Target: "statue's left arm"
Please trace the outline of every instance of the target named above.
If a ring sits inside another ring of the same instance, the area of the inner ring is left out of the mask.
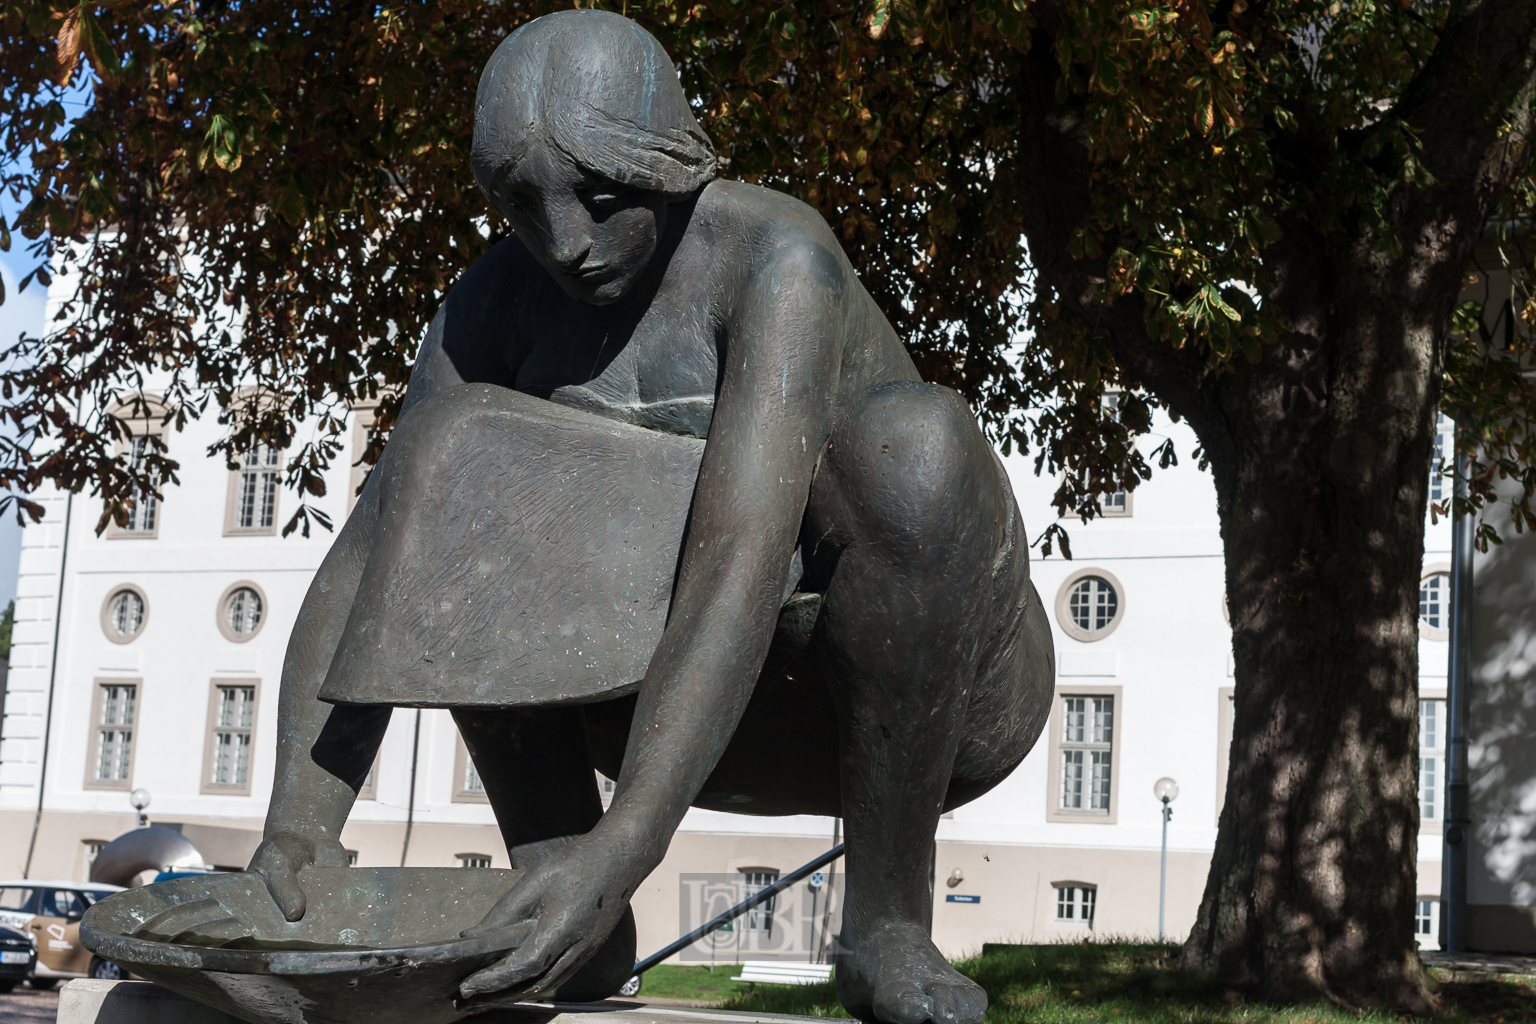
[[[638,885],[661,861],[677,826],[724,752],[747,705],[771,642],[817,458],[833,426],[841,363],[843,265],[834,254],[811,240],[771,248],[746,280],[728,326],[721,386],[698,479],[685,549],[666,630],[643,681],[614,802],[595,829],[525,877],[475,931],[528,922],[533,931],[520,948],[501,962],[465,980],[464,996],[519,986],[530,995],[554,988],[598,948],[616,923]]]

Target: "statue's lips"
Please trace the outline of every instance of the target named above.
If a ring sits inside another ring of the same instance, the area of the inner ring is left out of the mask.
[[[608,265],[596,265],[585,267],[568,275],[573,279],[587,285],[599,285],[620,276],[618,270]]]

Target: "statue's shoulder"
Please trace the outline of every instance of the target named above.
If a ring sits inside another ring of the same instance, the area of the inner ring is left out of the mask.
[[[852,275],[852,270],[832,229],[814,208],[786,193],[744,182],[716,179],[706,190],[705,197],[713,215],[730,224],[733,230],[750,239],[758,260],[765,266],[787,260],[798,261],[814,270],[818,279],[840,290]]]

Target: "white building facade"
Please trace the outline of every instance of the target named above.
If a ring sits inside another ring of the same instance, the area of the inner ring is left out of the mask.
[[[279,680],[288,633],[333,534],[278,536],[293,499],[277,483],[283,453],[257,453],[234,472],[204,454],[222,430],[210,418],[165,438],[182,479],[152,509],[144,502],[127,528],[94,533],[101,506],[87,497],[41,494],[47,517],[24,533],[10,679],[0,743],[0,877],[36,876],[86,878],[93,847],[134,826],[129,790],[149,789],[151,821],[178,824],[215,866],[239,869],[257,844],[273,779]],[[1075,559],[1035,559],[1032,575],[1054,623],[1058,678],[1051,723],[1026,761],[998,788],[940,821],[935,857],[934,934],[946,954],[961,955],[987,942],[1156,934],[1162,807],[1151,791],[1155,780],[1171,776],[1180,786],[1168,835],[1167,935],[1180,939],[1190,929],[1205,881],[1224,784],[1233,679],[1219,531],[1212,482],[1187,459],[1152,478],[1093,524],[1068,523]],[[372,776],[341,838],[359,865],[509,865],[506,852],[448,712],[401,710],[395,713]],[[702,920],[713,879],[736,895],[753,890],[830,848],[835,826],[831,819],[749,817],[690,810],[664,862],[634,899],[644,955]],[[1425,942],[1434,940],[1433,901],[1439,891],[1438,795],[1447,650],[1440,586],[1449,561],[1449,527],[1429,530],[1421,653],[1426,787],[1419,865]],[[826,904],[822,894],[798,885],[768,910],[687,955],[729,961],[770,950],[803,955]],[[1025,458],[1006,459],[1032,539],[1050,522],[1053,481],[1033,477]],[[350,506],[363,431],[356,428],[348,457],[330,469],[321,507],[339,523]],[[1160,416],[1145,443],[1149,449],[1170,435],[1185,455],[1196,447],[1192,431]]]

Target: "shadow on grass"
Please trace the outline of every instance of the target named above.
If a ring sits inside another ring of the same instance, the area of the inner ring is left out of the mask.
[[[981,956],[956,963],[957,970],[981,984],[990,996],[986,1024],[1334,1024],[1400,1021],[1396,1014],[1357,1013],[1324,1003],[1280,1006],[1251,1002],[1201,974],[1179,970],[1170,965],[1177,945],[1118,943],[1065,943],[1054,945],[988,945]],[[1454,979],[1435,972],[1445,1007],[1443,1021],[1471,1024],[1536,1024],[1536,979],[1461,975]],[[846,1017],[831,983],[811,986],[759,985],[724,1002],[722,1009],[826,1017]]]

